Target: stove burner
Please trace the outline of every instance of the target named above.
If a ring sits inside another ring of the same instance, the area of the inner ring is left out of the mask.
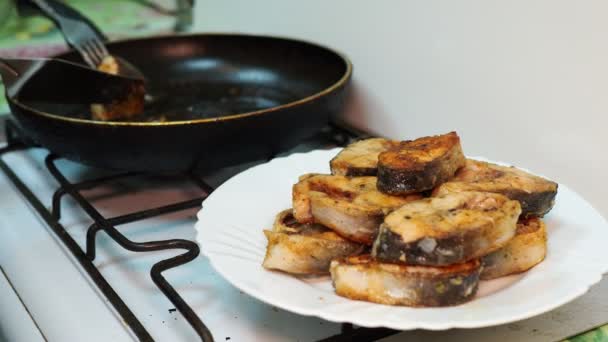
[[[155,284],[183,315],[203,341],[214,341],[212,334],[199,317],[162,275],[164,271],[183,265],[195,259],[200,253],[198,245],[193,241],[178,239],[160,241],[136,242],[130,240],[120,233],[116,226],[170,213],[197,207],[215,189],[194,172],[181,175],[203,191],[204,196],[175,203],[170,203],[155,208],[137,211],[114,217],[104,217],[81,192],[115,181],[145,176],[139,173],[119,173],[73,183],[68,180],[55,163],[62,158],[51,153],[44,159],[47,169],[60,185],[53,195],[51,210],[47,209],[40,200],[1,157],[8,152],[33,148],[33,144],[22,137],[11,122],[7,121],[5,125],[7,146],[0,149],[0,168],[69,250],[140,341],[153,341],[152,337],[126,304],[118,295],[93,263],[96,255],[96,236],[98,232],[103,231],[118,244],[125,249],[136,252],[143,252],[173,249],[187,250],[182,254],[159,262],[153,265],[150,275]],[[66,195],[71,196],[93,221],[86,234],[86,251],[81,248],[60,222],[61,214],[61,199]],[[355,328],[350,324],[342,324],[342,333],[322,340],[326,342],[353,341],[373,341],[397,333],[397,331],[383,328]],[[332,125],[314,138],[331,145],[344,145],[365,135],[360,132],[354,132],[336,125]]]

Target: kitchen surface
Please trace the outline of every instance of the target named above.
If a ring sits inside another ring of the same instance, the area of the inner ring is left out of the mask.
[[[223,168],[170,175],[112,171],[89,167],[51,154],[43,147],[35,146],[7,120],[8,107],[3,96],[0,103],[2,125],[0,163],[0,341],[129,341],[134,340],[197,341],[206,328],[216,341],[372,341],[422,341],[433,339],[456,341],[608,341],[608,280],[603,279],[582,296],[549,312],[508,324],[470,329],[394,331],[386,328],[368,329],[292,313],[257,300],[230,284],[211,265],[206,255],[197,255],[195,217],[206,197],[232,176],[276,156],[340,146],[369,134],[401,139],[458,131],[466,154],[507,161],[562,183],[582,196],[603,216],[608,218],[608,204],[603,196],[607,187],[600,181],[608,169],[604,148],[608,143],[603,127],[608,124],[606,95],[608,74],[608,27],[604,19],[608,5],[600,1],[587,1],[574,5],[566,1],[388,1],[369,3],[340,0],[329,3],[316,0],[298,3],[269,0],[250,2],[230,0],[196,0],[191,8],[188,1],[68,0],[69,4],[86,15],[111,39],[197,32],[230,32],[298,38],[328,46],[347,55],[354,65],[350,95],[340,119],[286,150],[268,152],[260,159]],[[55,55],[68,49],[52,22],[39,16],[18,17],[10,1],[4,1],[6,18],[0,17],[0,57],[34,57]],[[136,252],[140,243],[174,239],[187,241]],[[174,260],[169,269],[151,277],[149,273],[166,259]],[[109,223],[117,228],[117,235],[102,227]],[[567,272],[576,278],[576,268]]]

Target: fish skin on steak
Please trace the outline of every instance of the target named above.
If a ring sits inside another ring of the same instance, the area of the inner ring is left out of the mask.
[[[461,304],[473,298],[477,290],[481,266],[480,261],[476,259],[468,262],[444,267],[418,266],[379,262],[368,255],[363,255],[333,260],[330,267],[333,285],[337,294],[347,298],[391,305],[400,305],[420,307],[430,307],[454,305]]]
[[[515,236],[516,226],[521,210],[519,202],[509,199],[501,194],[477,192],[465,192],[461,193],[451,193],[441,197],[428,198],[405,204],[385,217],[372,248],[372,256],[381,261],[422,265],[443,266],[479,258],[503,247]]]
[[[430,190],[453,177],[457,170],[465,165],[465,158],[461,148],[460,139],[456,132],[451,132],[446,134],[421,138],[409,141],[400,142],[399,146],[378,154],[378,190],[384,193],[395,195],[402,195]]]
[[[514,167],[503,166],[487,162],[467,159],[465,166],[458,171],[452,180],[441,185],[433,191],[433,195],[440,196],[451,192],[474,191],[483,191],[503,194],[511,199],[519,201],[522,208],[522,218],[533,217],[542,217],[552,209],[558,189],[557,183],[529,173]]]

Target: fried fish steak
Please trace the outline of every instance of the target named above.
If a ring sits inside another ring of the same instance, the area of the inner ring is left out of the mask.
[[[377,172],[378,155],[382,152],[384,152],[399,145],[399,141],[390,140],[382,138],[372,138],[368,139],[362,140],[353,143],[347,146],[334,157],[330,162],[331,173],[334,175],[341,175],[350,177],[369,176],[376,176]]]
[[[345,176],[309,174],[301,177],[298,183],[293,186],[293,201],[294,217],[301,223],[318,223],[330,228],[343,237],[356,242],[371,245],[384,216],[389,212],[408,202],[421,198],[417,193],[406,196],[393,196],[380,193],[376,186],[376,177],[367,176],[350,178]]]
[[[118,98],[109,103],[97,104],[91,104],[91,113],[94,120],[108,121],[111,120],[122,120],[132,118],[143,113],[144,107],[145,90],[143,82],[139,83],[135,83],[127,92],[124,97]],[[116,75],[119,73],[120,66],[114,57],[110,56],[106,56],[98,67],[97,70]]]
[[[481,266],[480,261],[476,259],[468,262],[444,267],[422,266],[417,266],[378,262],[368,255],[364,255],[332,260],[330,269],[333,285],[338,295],[352,299],[391,305],[420,306],[434,307],[441,306],[457,305],[472,299],[477,290]]]
[[[446,134],[421,138],[414,140],[401,142],[397,148],[393,148],[378,155],[378,189],[382,192],[389,194],[401,195],[429,190],[444,182],[448,181],[466,162],[462,150],[459,137],[454,131]]]
[[[466,191],[482,191],[500,193],[512,199],[520,202],[522,209],[522,217],[542,217],[552,209],[558,189],[558,184],[554,182],[535,175],[530,174],[514,167],[506,167],[486,162],[468,159],[464,168],[460,169],[453,179],[434,190],[434,194],[440,196],[447,193]]]
[[[266,254],[263,264],[264,268],[278,270],[293,274],[307,275],[318,274],[328,274],[329,266],[332,259],[360,254],[365,246],[344,239],[331,230],[319,224],[300,224],[293,218],[292,209],[282,211],[277,215],[272,231],[265,230],[264,233],[268,241]]]
[[[481,257],[501,248],[515,235],[517,222],[521,211],[519,202],[509,199],[501,194],[477,192],[465,192],[461,193],[453,193],[440,197],[424,199],[406,204],[386,217],[380,228],[372,249],[372,256],[381,261],[423,265],[440,266],[463,262]]]
[[[484,280],[492,279],[529,270],[544,260],[547,249],[547,238],[545,224],[540,218],[530,218],[521,221],[517,225],[516,235],[507,245],[500,249],[483,257],[482,260],[484,267],[480,277]]]

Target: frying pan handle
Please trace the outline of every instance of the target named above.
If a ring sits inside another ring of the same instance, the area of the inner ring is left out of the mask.
[[[108,41],[107,37],[97,28],[93,22],[75,9],[62,2],[55,0],[19,0],[17,5],[32,9],[36,9],[44,16],[53,21],[60,30],[66,41],[72,48],[76,48],[78,43],[88,38],[96,38],[102,41]],[[82,26],[86,25],[87,30],[79,29],[75,30],[74,22],[78,22]],[[86,37],[91,35],[96,37]]]

